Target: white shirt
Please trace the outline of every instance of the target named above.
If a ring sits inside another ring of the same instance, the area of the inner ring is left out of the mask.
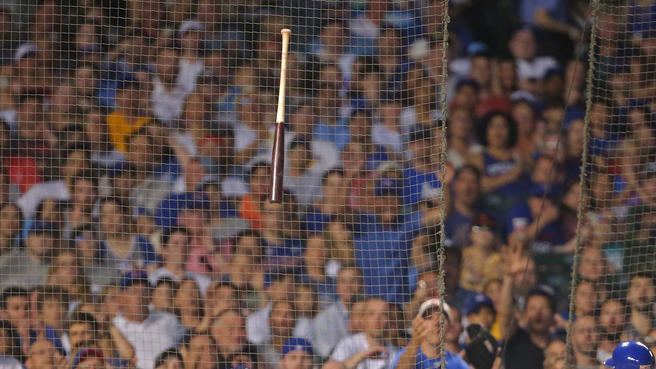
[[[157,311],[153,311],[146,320],[140,323],[129,321],[120,314],[119,314],[111,321],[133,346],[137,361],[136,365],[138,369],[153,369],[155,360],[160,353],[170,348],[175,347],[182,338],[184,332],[184,328],[175,316],[167,312]]]
[[[21,209],[23,215],[26,219],[33,218],[41,201],[47,198],[52,198],[56,200],[68,200],[70,196],[67,186],[64,181],[52,181],[50,182],[46,182],[38,183],[33,186],[22,196],[17,200],[17,204]]]
[[[364,332],[344,337],[337,345],[329,359],[343,362],[354,355],[362,351],[371,348],[366,338]],[[383,357],[375,359],[368,358],[360,362],[355,369],[386,369],[390,362],[390,358],[394,357],[397,351],[395,347],[389,345],[386,346],[387,352]]]
[[[316,338],[313,342],[313,348],[321,357],[328,357],[333,349],[343,338],[347,337],[349,333],[348,328],[348,324],[349,312],[340,300],[329,305],[315,316],[313,323]]]
[[[399,153],[403,152],[403,144],[402,140],[401,133],[393,130],[382,124],[373,125],[371,133],[373,142],[382,146],[391,148],[394,152]]]
[[[178,283],[182,282],[182,279],[178,277],[167,269],[162,267],[148,274],[150,275],[148,277],[151,286],[156,286],[158,281],[163,278],[168,278]],[[212,281],[209,277],[198,273],[189,272],[185,272],[184,277],[193,279],[199,289],[202,296],[205,296],[208,287],[211,285]]]
[[[12,357],[3,355],[0,355],[0,369],[23,369],[23,367],[20,361]]]
[[[266,344],[271,342],[271,329],[269,323],[269,317],[274,304],[270,302],[267,306],[251,314],[246,320],[246,326],[247,338],[250,343],[259,345]],[[292,336],[297,337],[304,338],[312,342],[314,334],[313,333],[313,326],[309,320],[305,318],[298,318],[296,322]]]
[[[182,59],[179,63],[179,71],[174,88],[169,91],[157,76],[153,78],[153,90],[151,94],[152,108],[155,117],[168,125],[179,119],[183,111],[184,103],[187,96],[195,90],[197,77],[203,71],[203,61],[198,61],[194,62]]]
[[[549,56],[545,56],[541,57],[537,57],[530,60],[524,60],[520,59],[516,60],[517,70],[519,80],[524,80],[532,78],[540,80],[544,77],[545,73],[550,69],[558,67],[557,61],[553,58]]]

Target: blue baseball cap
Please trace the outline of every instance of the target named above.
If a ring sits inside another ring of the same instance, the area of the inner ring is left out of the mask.
[[[146,272],[142,270],[133,270],[123,274],[120,280],[120,285],[121,289],[125,289],[129,287],[138,283],[144,284],[149,286],[150,284],[148,278],[148,276]]]
[[[312,345],[307,339],[296,337],[291,337],[285,341],[284,345],[282,349],[282,354],[283,356],[293,351],[306,351],[309,355],[313,355]]]
[[[398,196],[402,196],[402,189],[400,184],[398,180],[393,178],[382,178],[376,181],[375,188],[375,196],[393,195]]]
[[[489,307],[496,314],[496,310],[494,304],[490,297],[482,293],[478,293],[468,302],[466,310],[466,315],[471,315],[469,314],[476,313],[482,307]]]

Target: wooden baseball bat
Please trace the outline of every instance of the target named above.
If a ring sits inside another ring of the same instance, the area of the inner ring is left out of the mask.
[[[282,39],[282,49],[280,78],[278,104],[272,153],[272,174],[270,184],[270,201],[274,203],[280,203],[282,199],[283,187],[284,151],[284,129],[285,107],[285,96],[286,80],[287,58],[288,50],[291,33],[289,29],[281,29]]]

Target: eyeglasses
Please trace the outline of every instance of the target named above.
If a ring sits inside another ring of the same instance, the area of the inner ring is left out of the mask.
[[[492,232],[492,228],[488,226],[473,226],[472,229],[473,232],[479,232],[483,231]]]

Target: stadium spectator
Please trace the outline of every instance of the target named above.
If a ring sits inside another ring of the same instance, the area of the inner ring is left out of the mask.
[[[602,303],[598,319],[598,328],[600,337],[597,350],[596,357],[599,362],[603,362],[612,357],[612,351],[617,344],[627,337],[624,338],[627,320],[625,315],[626,309],[623,302],[617,299],[608,299]]]
[[[40,222],[35,222],[28,232],[25,242],[25,247],[19,248],[15,248],[5,257],[0,266],[0,273],[3,277],[0,285],[4,288],[10,286],[20,286],[26,288],[30,288],[44,283],[49,269],[49,257],[55,246],[56,236],[51,224],[47,224]]]
[[[325,366],[330,368],[330,365],[340,364],[347,369],[380,368],[385,368],[389,358],[396,354],[396,348],[383,341],[385,337],[385,333],[388,326],[388,304],[385,300],[378,298],[371,298],[366,301],[365,312],[362,323],[363,332],[351,335],[344,338],[337,344]]]
[[[645,336],[653,326],[654,317],[653,316],[653,304],[656,291],[651,276],[642,274],[636,274],[631,277],[626,299],[629,311],[629,325],[628,329],[630,335],[636,337]]]
[[[282,349],[282,358],[277,365],[281,369],[311,369],[314,365],[312,344],[308,341],[302,338],[290,337],[292,338],[287,339]]]
[[[20,287],[15,287],[11,286],[4,289],[1,296],[0,307],[4,321],[8,323],[6,326],[14,330],[19,341],[19,345],[12,349],[27,353],[30,342],[32,323],[30,316],[29,301],[28,291]]]
[[[477,203],[480,192],[480,171],[475,167],[471,165],[464,165],[457,169],[451,184],[450,192],[452,204],[445,220],[445,234],[447,238],[446,242],[452,247],[462,248],[470,243],[471,224],[480,209]]]
[[[15,330],[9,322],[5,320],[0,320],[0,337],[2,337],[4,343],[0,347],[0,365],[9,369],[19,369],[23,367],[24,356],[20,338]]]
[[[246,336],[245,319],[235,310],[227,309],[214,319],[210,328],[210,334],[216,345],[217,359],[217,364],[219,368],[227,368],[231,367],[231,357],[243,350],[247,343]]]
[[[345,266],[340,269],[336,279],[336,293],[339,300],[332,303],[319,312],[314,319],[313,326],[315,336],[313,346],[318,355],[322,357],[328,357],[337,343],[342,339],[349,335],[349,320],[354,318],[352,312],[354,299],[361,290],[361,276],[359,270],[352,266]]]
[[[496,321],[496,312],[494,304],[490,298],[483,294],[478,294],[473,298],[471,299],[465,312],[468,325],[469,324],[478,324],[480,325],[489,331],[492,331],[493,325]]]
[[[27,355],[27,359],[25,362],[25,367],[29,369],[57,369],[65,367],[65,358],[55,347],[50,341],[44,340],[38,340],[30,345]]]
[[[592,368],[599,368],[599,363],[596,358],[597,350],[598,334],[596,326],[595,318],[591,316],[582,316],[577,318],[573,324],[571,333],[572,339],[572,345],[576,367],[581,369]]]
[[[161,311],[149,311],[150,287],[146,273],[141,271],[131,271],[124,274],[120,281],[122,302],[120,313],[112,319],[112,322],[131,344],[134,348],[137,368],[142,369],[153,369],[155,360],[159,354],[177,343],[182,339],[183,327],[175,316],[169,313]]]
[[[424,302],[420,308],[418,314],[413,320],[413,333],[412,338],[406,347],[402,348],[393,358],[390,368],[425,368],[441,365],[441,331],[440,322],[442,314],[445,322],[448,326],[452,318],[450,315],[450,307],[444,302],[437,299],[431,299]],[[444,367],[451,369],[460,368],[469,368],[469,365],[456,353],[446,350],[444,352]]]
[[[494,220],[485,214],[481,214],[472,222],[471,231],[471,237],[472,243],[465,248],[462,253],[463,262],[460,280],[460,284],[463,288],[476,291],[481,292],[485,283],[489,280],[501,277],[502,271],[502,258],[498,248],[499,241]]]

